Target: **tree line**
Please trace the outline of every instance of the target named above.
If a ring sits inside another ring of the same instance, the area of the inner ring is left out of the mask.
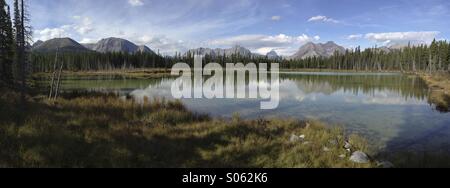
[[[439,71],[450,71],[450,43],[446,41],[438,41],[434,40],[430,45],[423,44],[419,45],[409,45],[400,49],[379,48],[375,47],[363,50],[359,47],[352,49],[347,49],[344,54],[336,52],[330,57],[311,57],[303,59],[271,59],[266,56],[244,56],[239,54],[214,56],[208,55],[204,55],[204,62],[213,62],[218,63],[224,67],[226,63],[239,62],[246,64],[251,62],[256,64],[263,63],[280,63],[280,67],[286,69],[322,69],[341,70],[364,71],[383,71],[424,72],[431,73]],[[177,53],[173,56],[163,56],[153,53],[138,53],[134,54],[122,53],[100,53],[96,52],[74,53],[66,53],[59,54],[59,60],[65,62],[64,66],[64,70],[78,71],[97,70],[127,69],[140,68],[171,68],[175,63],[184,62],[192,66],[194,62],[194,53]],[[31,62],[33,62],[33,71],[38,72],[46,72],[50,71],[55,60],[56,53],[31,53]]]
[[[27,11],[27,4],[22,0],[14,0],[13,5],[13,16],[11,19],[11,9],[5,0],[0,0],[0,86],[9,87],[15,89],[20,90],[23,95],[26,92],[28,76],[30,72],[30,63],[29,52],[26,47],[30,45],[31,37],[31,27],[28,25],[29,21],[29,17]]]
[[[168,58],[162,56],[154,53],[140,53],[142,52],[131,54],[127,53],[113,52],[104,53],[94,52],[64,52],[58,53],[55,52],[51,53],[31,53],[31,62],[33,62],[33,72],[50,72],[53,68],[55,61],[60,61],[64,62],[63,67],[64,70],[75,71],[81,71],[125,69],[146,68],[171,68],[171,63]]]
[[[287,60],[281,64],[281,68],[292,69],[325,69],[342,70],[365,71],[383,71],[424,72],[431,73],[439,71],[450,71],[450,43],[446,41],[439,41],[433,40],[430,45],[423,44],[419,45],[409,45],[400,49],[396,49],[378,48],[376,47],[363,50],[359,47],[355,49],[347,49],[343,55],[336,52],[330,58],[312,57],[299,60]]]

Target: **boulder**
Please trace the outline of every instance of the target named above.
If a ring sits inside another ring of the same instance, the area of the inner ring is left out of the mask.
[[[370,160],[368,156],[368,155],[361,151],[357,151],[355,152],[351,155],[350,160],[351,161],[355,163],[363,164],[371,162],[370,161]]]
[[[345,149],[351,149],[352,147],[352,145],[347,141],[345,141],[344,148]]]
[[[298,136],[294,134],[292,136],[291,134],[290,141],[291,142],[299,142],[304,140],[305,139],[305,135],[302,135]]]
[[[377,166],[380,168],[394,168],[395,166],[394,164],[388,161],[379,161],[378,163],[377,161]]]
[[[329,145],[330,143],[333,147],[334,146],[338,145],[338,140],[334,139],[330,139],[329,141]]]

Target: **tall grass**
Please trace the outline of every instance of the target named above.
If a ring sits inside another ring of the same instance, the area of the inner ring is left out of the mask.
[[[250,121],[242,120],[237,116],[231,120],[212,119],[207,116],[193,113],[188,110],[178,101],[148,100],[143,104],[136,103],[131,100],[121,100],[113,96],[103,95],[73,97],[51,101],[35,98],[29,99],[27,111],[18,111],[15,94],[9,93],[0,97],[0,167],[7,167],[252,167],[374,167],[374,164],[357,165],[348,161],[349,154],[342,149],[344,138],[341,130],[324,128],[319,122],[304,122],[295,120],[263,119]],[[367,145],[357,137],[351,137],[353,144],[364,151]],[[305,141],[292,143],[289,139],[292,134],[306,135]],[[347,158],[339,158],[343,153]],[[324,146],[329,149],[324,152]]]

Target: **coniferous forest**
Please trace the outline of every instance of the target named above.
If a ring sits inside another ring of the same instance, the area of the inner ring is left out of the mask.
[[[364,50],[360,48],[352,49],[347,49],[343,55],[336,52],[333,56],[327,58],[323,57],[311,57],[299,60],[286,58],[278,60],[272,60],[265,56],[257,56],[247,57],[236,54],[229,56],[220,55],[216,57],[205,55],[205,62],[216,62],[222,65],[233,62],[241,62],[245,64],[250,62],[259,63],[280,63],[280,67],[284,69],[320,69],[341,70],[364,71],[390,71],[413,72],[423,72],[430,73],[450,70],[450,43],[446,41],[438,41],[434,40],[430,45],[423,44],[419,45],[409,45],[400,49],[368,48]],[[189,53],[184,54],[178,53],[174,56],[163,56],[159,54],[149,53],[138,53],[134,54],[120,53],[107,53],[89,52],[79,53],[65,53],[59,54],[60,61],[66,62],[63,69],[73,71],[99,70],[125,69],[142,68],[170,68],[174,64],[178,62],[185,62],[193,66],[193,56],[197,54]],[[55,59],[56,53],[31,53],[31,60],[34,72],[45,72],[50,71]]]

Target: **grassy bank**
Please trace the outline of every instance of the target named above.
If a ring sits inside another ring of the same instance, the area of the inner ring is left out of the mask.
[[[401,73],[401,71],[396,71],[390,70],[382,71],[358,70],[347,70],[341,69],[343,70],[333,69],[280,69],[281,72],[331,72],[348,73]]]
[[[143,106],[130,101],[121,100],[114,96],[101,95],[86,97],[81,96],[51,101],[28,98],[27,108],[22,109],[16,94],[9,92],[2,92],[0,103],[0,167],[7,167],[374,167],[374,163],[364,164],[357,164],[349,161],[350,154],[343,150],[344,138],[342,131],[338,129],[327,129],[317,122],[305,122],[294,120],[281,120],[277,119],[248,121],[242,120],[237,116],[231,120],[212,119],[206,116],[191,113],[179,102],[163,101],[165,100],[146,102]],[[356,136],[351,136],[350,140],[356,149],[366,151],[367,145],[364,140]],[[306,136],[304,141],[294,141],[290,139],[293,134]]]
[[[429,101],[434,104],[436,105],[436,107],[439,111],[448,112],[450,109],[450,74],[446,73],[436,73],[434,74],[419,74],[419,75],[427,84],[430,90],[430,94]]]
[[[64,71],[62,75],[65,77],[74,77],[81,78],[85,77],[106,76],[119,76],[129,78],[140,79],[157,78],[166,77],[170,76],[171,70],[169,69],[114,69],[116,70],[112,70],[90,71],[81,71],[77,72],[69,71]],[[32,77],[39,78],[43,78],[47,79],[51,77],[53,73],[44,73],[40,72],[42,73],[35,73]]]

